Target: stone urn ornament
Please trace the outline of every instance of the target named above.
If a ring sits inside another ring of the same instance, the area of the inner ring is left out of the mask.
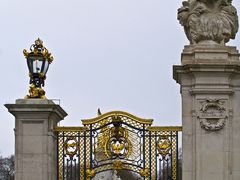
[[[191,44],[199,44],[197,43],[206,44],[218,44],[225,45],[230,39],[234,39],[239,28],[237,10],[232,4],[232,0],[190,0],[182,2],[182,7],[178,9],[178,19],[180,23],[184,28],[185,33]]]

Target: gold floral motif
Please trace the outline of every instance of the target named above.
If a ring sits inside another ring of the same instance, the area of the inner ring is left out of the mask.
[[[78,143],[79,144],[76,139],[77,138],[71,137],[69,137],[64,143],[64,148],[66,152],[66,154],[70,156],[71,157],[73,157],[77,152],[79,148],[79,147]]]
[[[113,162],[113,169],[116,170],[121,170],[123,165],[123,163],[121,161],[117,160]]]
[[[23,51],[24,56],[27,57],[28,57],[29,54],[27,50],[25,48]]]
[[[125,158],[129,157],[132,153],[133,150],[132,143],[129,138],[128,131],[126,128],[122,127],[117,127],[119,128],[113,127],[109,129],[109,132],[108,139],[105,144],[105,153],[107,157],[112,158],[112,156],[116,156],[118,157],[120,156]]]
[[[121,152],[125,147],[124,143],[116,143],[118,142],[111,144],[112,149],[115,154],[118,155],[121,153]]]
[[[149,170],[147,169],[141,169],[140,172],[139,172],[142,177],[148,177],[149,175]]]
[[[169,154],[170,151],[172,146],[171,142],[168,137],[169,136],[164,135],[160,137],[157,143],[157,147],[159,154],[161,154],[163,158],[168,154]]]
[[[87,178],[91,178],[95,176],[96,173],[95,170],[91,169],[87,169],[86,172]]]

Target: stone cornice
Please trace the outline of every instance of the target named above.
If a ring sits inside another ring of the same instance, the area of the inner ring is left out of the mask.
[[[49,100],[25,100],[21,99],[16,101],[16,104],[5,104],[5,106],[11,114],[15,115],[20,113],[23,112],[27,112],[36,113],[41,112],[52,113],[56,113],[59,119],[64,119],[67,115],[67,113],[62,109],[60,105],[55,104],[53,101]]]

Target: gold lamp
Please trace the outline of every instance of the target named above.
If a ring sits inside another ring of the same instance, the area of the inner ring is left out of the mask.
[[[29,71],[30,83],[29,95],[28,95],[24,98],[28,99],[31,98],[35,98],[46,99],[45,92],[42,88],[43,86],[44,88],[44,82],[46,78],[46,74],[48,70],[49,66],[52,62],[53,61],[53,57],[49,51],[43,46],[43,42],[42,40],[38,38],[35,42],[35,43],[30,46],[30,52],[28,52],[25,48],[23,51],[25,58],[26,58]]]

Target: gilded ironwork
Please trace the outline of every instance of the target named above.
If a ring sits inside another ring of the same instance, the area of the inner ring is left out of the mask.
[[[139,172],[142,177],[148,177],[149,175],[149,170],[147,169],[141,169],[140,172]]]
[[[151,126],[147,128],[147,130],[152,131],[157,131],[155,132],[162,131],[182,131],[182,126]]]
[[[177,160],[178,162],[178,155],[177,142],[177,138],[178,137],[174,136],[172,138],[172,153],[171,151],[172,155],[171,153],[172,159],[172,178],[173,180],[177,180],[177,175],[178,177],[177,173],[178,169],[176,168],[178,168],[177,164],[178,166]],[[177,132],[172,132],[175,133]]]
[[[35,43],[31,45],[30,50],[30,52],[28,52],[25,48],[23,51],[24,56],[27,58],[29,58],[32,54],[37,55],[41,55],[48,60],[49,64],[50,62],[51,64],[54,59],[53,57],[46,47],[44,47],[43,42],[39,37],[36,41],[35,39]]]
[[[105,153],[107,156],[108,157],[119,157],[123,158],[128,157],[131,155],[132,151],[132,144],[128,137],[128,132],[125,128],[121,127],[112,127],[109,132],[109,138],[106,142],[105,147]]]
[[[55,127],[54,130],[58,136],[58,180],[81,180],[94,179],[95,175],[104,171],[123,170],[131,171],[138,174],[140,178],[147,180],[166,180],[164,179],[178,180],[178,132],[181,131],[181,127],[159,127],[151,126],[152,120],[145,120],[121,111],[115,111],[103,114],[98,110],[98,117],[88,120],[83,120],[84,127]]]
[[[113,169],[115,170],[119,170],[123,169],[123,165],[122,161],[118,160],[114,161],[113,162]]]
[[[68,137],[64,143],[64,149],[67,155],[70,155],[68,156],[72,157],[77,153],[79,146],[76,138],[74,137],[69,137],[69,139]]]
[[[29,88],[29,95],[27,95],[26,94],[25,99],[34,98],[46,99],[45,92],[42,88],[38,87],[37,87],[33,84],[31,84]]]
[[[117,117],[124,116],[124,117],[132,119],[132,120],[137,122],[141,124],[144,124],[151,125],[153,121],[152,119],[143,119],[126,112],[122,111],[113,111],[103,114],[100,113],[98,117],[90,119],[86,119],[82,120],[82,124],[84,125],[88,125],[97,123],[105,119],[108,119],[108,117],[115,117],[113,116]]]
[[[91,169],[87,169],[86,171],[87,175],[87,178],[91,178],[95,176],[96,173],[95,170]]]
[[[156,145],[158,150],[158,153],[163,157],[165,157],[168,153],[169,155],[172,146],[170,138],[167,136],[163,136],[165,135],[161,136],[160,136],[158,140]]]
[[[83,132],[87,130],[87,128],[85,127],[71,126],[66,127],[62,126],[56,126],[58,127],[54,127],[54,131],[57,132]]]
[[[63,176],[64,166],[63,162],[64,152],[64,148],[61,147],[64,147],[64,139],[62,138],[58,138],[58,148],[59,146],[58,151],[58,180],[63,180]]]

